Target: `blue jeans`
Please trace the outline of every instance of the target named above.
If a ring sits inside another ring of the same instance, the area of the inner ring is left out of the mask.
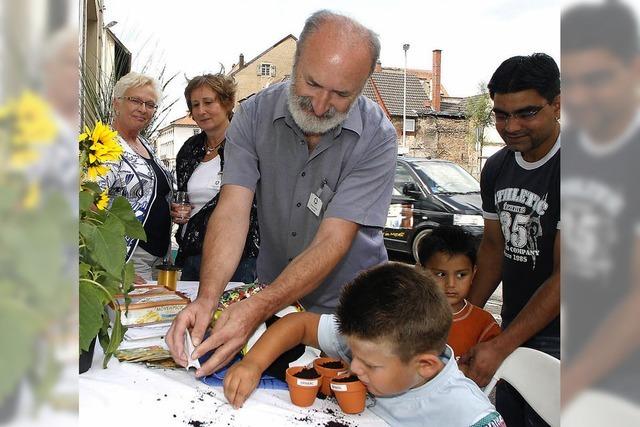
[[[501,380],[496,387],[496,409],[502,416],[507,426],[512,427],[517,427],[521,426],[526,427],[548,426],[548,424],[532,409],[518,392],[509,384]],[[560,338],[552,337],[536,337],[523,344],[522,346],[539,350],[560,360]]]
[[[230,281],[234,282],[253,283],[255,280],[257,275],[256,270],[256,258],[246,258],[241,260],[235,272]],[[201,255],[194,255],[186,258],[182,269],[181,280],[190,281],[199,281],[200,275]]]

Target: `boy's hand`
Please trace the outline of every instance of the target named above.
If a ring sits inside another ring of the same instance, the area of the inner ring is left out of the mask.
[[[263,371],[256,365],[245,360],[242,360],[233,365],[226,373],[223,384],[225,396],[231,405],[237,409],[241,407],[258,385]]]

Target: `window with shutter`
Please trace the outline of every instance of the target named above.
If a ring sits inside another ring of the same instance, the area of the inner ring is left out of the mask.
[[[272,64],[266,63],[261,63],[259,67],[259,70],[258,75],[264,76],[268,76],[272,75],[271,68],[272,68]]]

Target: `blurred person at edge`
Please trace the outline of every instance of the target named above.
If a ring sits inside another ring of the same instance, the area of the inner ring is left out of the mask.
[[[224,162],[225,133],[230,122],[235,101],[236,84],[233,78],[220,73],[193,77],[188,83],[183,93],[191,116],[202,131],[198,134],[191,137],[184,143],[177,156],[176,163],[176,171],[178,191],[188,191],[190,205],[186,209],[172,202],[171,213],[174,222],[180,225],[176,234],[179,250],[176,257],[176,264],[182,267],[182,280],[199,281],[203,244],[209,219],[219,200]],[[254,198],[250,221],[250,227],[240,263],[230,281],[253,283],[256,278],[256,262],[259,246],[259,234],[256,207]]]
[[[71,215],[77,217],[79,204],[78,197],[78,144],[77,140],[79,127],[79,94],[78,90],[79,78],[78,35],[76,27],[65,27],[52,34],[43,46],[42,65],[42,93],[51,108],[57,132],[56,138],[52,144],[43,145],[40,160],[34,164],[30,172],[30,177],[37,180],[40,184],[44,194],[49,195],[60,192],[68,202]],[[77,270],[77,262],[73,262],[74,266]],[[74,244],[75,253],[78,247]]]
[[[391,197],[397,152],[397,136],[393,126],[376,103],[360,94],[379,57],[380,44],[377,34],[350,18],[326,10],[316,12],[308,18],[298,40],[291,80],[269,87],[241,103],[226,133],[226,165],[220,199],[209,223],[205,240],[198,297],[176,317],[166,337],[173,359],[184,367],[187,361],[183,346],[185,330],[190,329],[196,349],[191,356],[196,358],[215,348],[214,355],[195,373],[199,378],[227,364],[244,345],[258,325],[285,306],[299,299],[308,312],[335,313],[341,289],[361,271],[388,260],[382,234]],[[260,251],[257,262],[258,281],[270,284],[257,294],[230,306],[215,323],[208,339],[202,340],[221,293],[236,269],[245,244],[254,194],[257,200],[260,231]]]
[[[107,189],[110,200],[119,195],[126,197],[133,209],[137,219],[143,224],[147,239],[143,241],[126,237],[127,247],[127,260],[133,260],[137,283],[143,283],[157,276],[154,267],[162,262],[170,251],[170,233],[171,221],[169,204],[172,196],[173,182],[172,176],[164,167],[153,151],[150,144],[140,133],[148,125],[157,109],[157,104],[161,96],[158,82],[153,78],[133,71],[117,80],[113,93],[113,106],[114,112],[113,127],[118,133],[118,139],[123,149],[122,158],[117,162],[111,163],[108,173],[97,180],[101,188]]]
[[[506,146],[488,160],[481,173],[481,189],[485,222],[484,234],[478,252],[478,268],[468,298],[472,304],[483,307],[500,282],[503,282],[502,333],[490,340],[476,345],[460,358],[461,369],[480,386],[486,385],[506,357],[520,346],[529,347],[560,358],[560,100],[560,78],[558,66],[551,57],[542,52],[527,56],[515,56],[504,61],[494,73],[488,85],[489,92],[494,104],[496,127]],[[496,408],[509,426],[537,426],[546,424],[513,387],[505,382],[500,382],[496,389]]]
[[[640,110],[638,106],[640,67],[639,33],[634,11],[623,3],[610,1],[605,3],[575,6],[562,13],[562,47],[563,106],[569,123],[563,137],[564,150],[568,150],[562,161],[562,220],[567,238],[563,242],[563,343],[562,400],[564,408],[583,391],[591,388],[629,400],[636,405],[640,404],[640,353],[639,349],[640,263],[640,176],[638,164],[640,157]]]

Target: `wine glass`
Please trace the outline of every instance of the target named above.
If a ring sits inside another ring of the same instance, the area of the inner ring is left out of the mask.
[[[190,209],[190,205],[189,201],[188,192],[184,191],[176,191],[174,193],[173,202],[181,206],[178,209],[180,213],[179,220],[184,220],[189,213]]]

